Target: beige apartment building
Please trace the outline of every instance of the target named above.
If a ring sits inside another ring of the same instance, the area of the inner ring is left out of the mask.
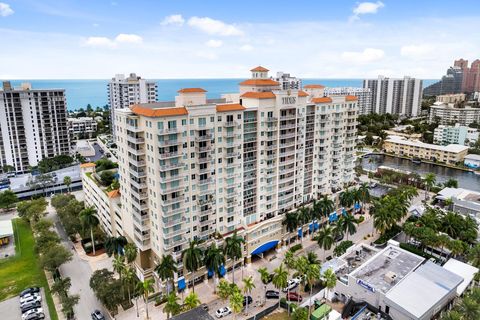
[[[140,250],[137,273],[141,277],[148,277],[163,254],[171,254],[179,263],[179,272],[176,278],[184,276],[191,282],[189,275],[183,275],[181,253],[192,239],[205,240],[204,246],[214,241],[223,246],[222,239],[236,231],[245,238],[244,256],[247,262],[281,245],[287,236],[282,225],[284,213],[324,194],[330,194],[353,182],[357,117],[357,98],[352,96],[340,96],[324,97],[323,86],[317,85],[304,86],[304,90],[283,89],[278,82],[270,78],[267,69],[258,67],[251,70],[253,77],[240,83],[239,94],[228,95],[229,99],[207,99],[205,90],[198,88],[187,88],[179,90],[175,101],[140,104],[116,111],[115,127],[118,150],[123,226],[124,235],[137,245]],[[196,272],[196,277],[203,278],[206,273]]]
[[[456,103],[461,102],[466,100],[466,94],[464,93],[458,93],[456,94],[452,94],[438,95],[436,98],[436,102],[447,103],[445,104],[452,103]]]
[[[456,164],[463,161],[468,152],[468,147],[466,146],[456,144],[452,144],[444,146],[429,144],[413,140],[409,140],[403,137],[395,136],[388,136],[390,137],[384,141],[383,149],[384,147],[385,152],[407,157],[424,159],[431,161],[435,161],[447,164]]]

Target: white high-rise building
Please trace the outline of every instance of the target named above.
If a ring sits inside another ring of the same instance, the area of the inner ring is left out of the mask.
[[[36,166],[42,159],[70,153],[70,143],[67,119],[67,111],[65,93],[64,89],[33,89],[29,83],[25,83],[19,88],[13,88],[7,80],[0,91],[0,166],[9,165],[14,167],[17,172],[29,171],[29,167]]]
[[[357,107],[358,105],[358,114],[361,115],[366,114],[370,114],[373,112],[372,99],[372,91],[368,88],[344,87],[333,87],[331,88],[325,88],[324,91],[326,96],[345,95],[350,95],[358,97]]]
[[[116,109],[127,108],[134,104],[155,102],[157,99],[157,82],[144,79],[132,72],[127,78],[122,74],[115,75],[108,84],[108,91],[109,105],[111,112],[111,120],[112,132],[114,132],[114,114]]]
[[[297,90],[301,89],[302,87],[302,80],[296,77],[292,77],[289,73],[285,73],[280,71],[281,72],[277,72],[276,77],[272,79],[280,83],[280,88],[284,90],[292,89]]]
[[[138,273],[141,277],[153,275],[152,271],[162,255],[171,254],[178,262],[179,288],[184,275],[188,282],[192,276],[182,274],[181,253],[192,239],[206,240],[202,245],[207,245],[213,241],[223,244],[223,239],[235,231],[245,239],[244,254],[247,261],[286,242],[287,235],[282,224],[285,213],[323,195],[331,194],[354,180],[357,98],[353,96],[324,97],[323,87],[316,85],[305,86],[305,90],[280,89],[280,83],[270,78],[267,69],[258,67],[251,70],[253,77],[240,83],[239,100],[227,104],[221,99],[207,100],[205,90],[198,88],[187,88],[179,90],[175,101],[141,104],[116,111],[116,140],[118,149],[122,219],[124,235],[139,247]],[[207,271],[202,268],[195,275],[200,278],[206,276]]]
[[[416,116],[419,114],[420,110],[422,95],[422,90],[423,80],[412,78],[407,76],[402,79],[388,78],[383,76],[379,76],[378,79],[369,79],[363,81],[363,87],[371,89],[372,95],[372,100],[373,112],[380,114],[388,113],[406,116]]]

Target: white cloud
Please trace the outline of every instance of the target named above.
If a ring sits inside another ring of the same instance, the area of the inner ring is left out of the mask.
[[[342,58],[347,61],[349,62],[358,63],[367,63],[374,62],[380,60],[384,57],[384,51],[380,49],[371,48],[367,48],[362,51],[358,52],[352,51],[343,52],[342,54]]]
[[[111,48],[115,48],[121,44],[137,44],[142,43],[143,39],[139,36],[134,34],[119,34],[113,39],[106,37],[100,37],[92,36],[94,37],[89,37],[83,42],[84,46],[95,47]]]
[[[426,58],[431,57],[434,48],[430,45],[426,44],[422,44],[418,45],[408,45],[402,46],[400,50],[400,54],[405,57],[416,59]]]
[[[93,23],[92,26],[96,28],[100,26],[101,25],[97,23]]]
[[[249,45],[250,44],[244,44],[246,45],[242,45],[240,48],[240,50],[245,51],[252,51],[254,49],[253,46]]]
[[[377,13],[379,9],[383,8],[385,6],[383,2],[379,1],[375,2],[364,2],[358,3],[356,7],[353,10],[353,14],[350,18],[351,21],[359,19],[360,14],[361,15],[368,14],[375,14]]]
[[[161,25],[174,25],[181,26],[184,24],[185,20],[182,16],[181,14],[176,14],[165,17],[164,19],[161,23]]]
[[[216,48],[221,47],[223,44],[224,43],[220,40],[218,40],[212,39],[208,41],[204,44],[209,47]]]
[[[120,34],[115,38],[115,42],[118,43],[142,43],[143,39],[139,36],[135,34]]]
[[[209,60],[217,60],[218,58],[218,57],[215,53],[211,52],[205,52],[201,51],[196,54],[196,55],[201,58],[203,58]]]
[[[10,15],[14,14],[14,10],[12,9],[11,9],[10,5],[6,3],[0,2],[0,16],[2,17],[6,17]]]
[[[188,25],[201,31],[211,35],[228,36],[240,36],[244,34],[240,29],[233,25],[227,24],[219,20],[217,20],[207,17],[198,17],[194,16],[188,20]]]

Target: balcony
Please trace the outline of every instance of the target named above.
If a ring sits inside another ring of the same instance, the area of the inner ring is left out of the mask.
[[[183,167],[184,166],[183,162],[179,162],[177,163],[173,163],[162,165],[160,165],[160,171],[166,171],[170,170],[179,169]]]
[[[166,183],[183,179],[183,176],[176,174],[178,175],[171,176],[173,175],[166,176],[164,177],[160,176],[160,182],[162,183]]]
[[[137,188],[138,189],[142,189],[147,187],[146,183],[144,182],[138,182],[135,180],[131,179],[130,181],[131,185]]]
[[[172,198],[162,201],[162,207],[164,207],[177,203],[182,202],[184,199],[184,195],[182,195],[175,198]]]
[[[178,145],[182,143],[180,140],[172,139],[169,139],[165,140],[159,140],[159,145],[164,147],[167,146],[173,146]]]
[[[176,158],[182,156],[182,154],[176,151],[177,152],[171,152],[159,153],[159,158],[163,160],[172,158]]]
[[[223,125],[225,127],[234,127],[238,125],[238,123],[234,121],[230,121],[228,122],[224,122]]]
[[[279,119],[275,117],[267,117],[266,119],[265,117],[265,122],[269,123],[274,122],[275,122]]]
[[[296,124],[283,124],[285,125],[280,125],[280,130],[293,129],[296,127]]]
[[[132,201],[132,205],[133,205],[138,209],[141,211],[146,210],[148,210],[148,204],[146,202],[142,202]]]
[[[257,121],[257,119],[255,118],[244,118],[244,123],[256,123]]]
[[[165,251],[166,250],[170,250],[177,246],[179,246],[187,243],[188,242],[187,239],[182,237],[182,238],[179,239],[171,242],[167,244],[164,244]]]
[[[181,218],[174,219],[170,219],[166,221],[163,221],[163,226],[166,227],[171,227],[180,224],[184,223],[187,220],[183,217],[179,217]]]
[[[240,138],[240,135],[237,134],[233,131],[227,132],[229,131],[225,131],[223,135],[224,137],[229,138],[233,138],[235,137]]]
[[[289,115],[285,115],[280,117],[280,121],[292,120],[296,119],[296,115],[292,114],[287,114]]]
[[[204,185],[209,184],[213,182],[213,179],[211,178],[207,178],[209,179],[198,180],[198,185]]]
[[[196,146],[196,150],[199,152],[207,152],[212,150],[212,147],[210,146],[206,146],[202,147]]]
[[[144,170],[134,169],[130,167],[129,170],[130,174],[131,174],[137,178],[146,177],[146,172]]]
[[[240,154],[239,152],[227,152],[225,155],[226,159],[227,158],[237,157],[241,155]]]
[[[126,129],[133,132],[143,132],[143,130],[137,126],[127,125],[126,124]]]
[[[161,188],[160,190],[162,194],[175,192],[183,190],[185,187],[184,188],[183,183],[179,183],[179,185],[175,186],[168,185],[164,188]]]
[[[208,224],[212,224],[216,221],[213,219],[209,219],[207,220],[200,220],[199,223],[201,226],[210,225]]]
[[[202,237],[208,236],[209,235],[215,232],[215,229],[207,229],[209,230],[201,231],[199,232],[199,236]]]
[[[181,207],[174,209],[167,209],[167,211],[163,211],[162,209],[162,217],[166,218],[171,217],[175,215],[181,214],[185,212],[185,209]]]
[[[207,141],[211,140],[212,139],[212,135],[210,134],[205,134],[207,135],[196,136],[195,139],[196,142]]]
[[[140,144],[145,142],[145,139],[140,137],[133,137],[129,135],[127,135],[127,141],[128,141],[135,144]]]
[[[163,233],[163,239],[167,240],[171,238],[176,236],[185,234],[188,230],[187,228],[181,228],[183,229],[173,230],[175,231],[169,231],[167,234],[164,230],[162,233]],[[164,229],[165,231],[165,228]]]
[[[145,155],[145,150],[142,146],[142,148],[136,148],[130,145],[128,145],[128,151],[133,154],[138,156]]]
[[[130,156],[128,159],[130,163],[134,165],[134,166],[141,167],[146,165],[146,162],[143,160],[132,159]]]
[[[165,135],[169,134],[173,134],[178,133],[178,128],[167,128],[165,129],[161,129],[156,132],[159,134]]]
[[[208,154],[206,157],[198,157],[197,160],[198,163],[205,163],[211,161],[213,159],[211,155]]]

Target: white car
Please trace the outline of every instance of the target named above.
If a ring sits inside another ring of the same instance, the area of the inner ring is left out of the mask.
[[[22,319],[28,318],[27,317],[31,314],[38,314],[43,313],[43,309],[40,307],[41,308],[37,308],[29,310],[22,314]]]
[[[228,315],[232,313],[230,307],[225,307],[217,310],[215,314],[217,318],[221,318]]]
[[[287,287],[283,288],[283,292],[287,292],[294,289],[300,284],[301,280],[298,278],[294,278],[287,281]]]
[[[20,299],[20,304],[21,306],[31,302],[41,302],[42,299],[40,295],[28,295],[21,298]]]

